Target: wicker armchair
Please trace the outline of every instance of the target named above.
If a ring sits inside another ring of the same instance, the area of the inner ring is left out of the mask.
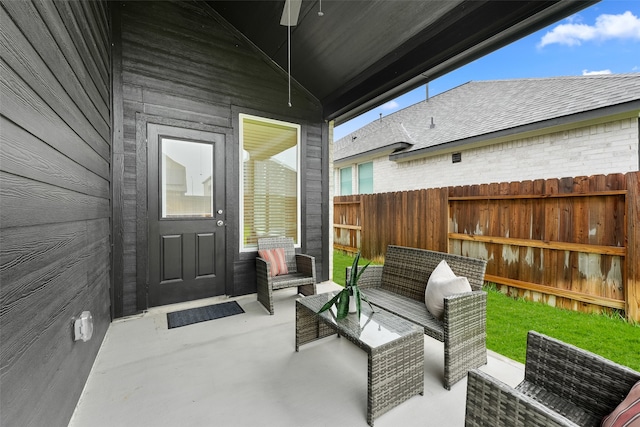
[[[468,370],[487,364],[486,337],[486,292],[482,291],[486,266],[485,260],[421,249],[389,245],[385,257],[384,265],[369,265],[360,278],[358,284],[363,293],[372,304],[421,326],[426,334],[444,343],[444,387],[449,390],[452,385],[466,377]],[[425,291],[430,274],[444,258],[456,275],[467,277],[473,291],[444,298],[444,320],[440,321],[431,315],[425,306]],[[347,267],[347,278],[351,267]]]
[[[478,370],[470,371],[468,377],[465,426],[523,427],[538,426],[599,426],[603,417],[611,413],[625,397],[631,388],[640,378],[640,373],[587,351],[532,331],[528,333],[525,378],[515,389]]]
[[[305,295],[312,295],[316,294],[316,279],[315,258],[311,256],[303,254],[296,254],[292,238],[278,237],[272,238],[264,238],[258,239],[258,250],[263,250],[279,248],[284,248],[286,264],[287,264],[288,274],[275,276],[270,275],[271,268],[270,263],[258,256],[256,262],[257,298],[260,303],[268,310],[271,315],[274,315],[273,296],[273,291],[280,289],[292,287],[298,287],[298,293]]]

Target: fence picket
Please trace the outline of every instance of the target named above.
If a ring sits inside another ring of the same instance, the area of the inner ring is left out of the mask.
[[[542,300],[554,305],[585,311],[624,308],[627,318],[640,321],[640,178],[640,171],[624,174],[600,175],[451,187],[378,194],[340,196],[334,197],[334,248],[354,252],[360,249],[366,258],[382,258],[389,244],[410,246],[482,258],[487,260],[487,276],[493,278],[511,294]]]

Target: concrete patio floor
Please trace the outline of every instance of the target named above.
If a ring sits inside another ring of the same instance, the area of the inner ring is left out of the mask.
[[[367,355],[348,340],[329,337],[302,347],[295,353],[295,288],[275,292],[275,315],[271,316],[256,300],[255,294],[235,298],[246,313],[168,330],[166,312],[227,301],[229,298],[216,298],[152,309],[141,315],[114,321],[110,326],[70,423],[68,427],[133,426],[366,426],[367,370]],[[425,396],[416,396],[376,419],[375,427],[420,426],[464,426],[466,379],[459,382],[449,391],[443,388],[443,344],[425,336]],[[514,387],[524,377],[524,366],[489,351],[489,361],[483,370]],[[318,293],[340,288],[332,282],[318,284]]]

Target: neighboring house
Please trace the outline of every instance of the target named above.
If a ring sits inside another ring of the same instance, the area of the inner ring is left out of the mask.
[[[377,193],[460,185],[530,180],[534,179],[629,172],[639,170],[640,73],[629,74],[486,81],[472,81],[375,121],[335,142],[334,151],[334,165],[339,195]]]

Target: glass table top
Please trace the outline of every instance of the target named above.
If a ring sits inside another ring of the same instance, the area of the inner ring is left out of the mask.
[[[369,305],[362,299],[361,304],[361,315],[359,319],[357,313],[350,313],[345,319],[337,320],[335,306],[319,315],[323,320],[334,325],[341,335],[348,336],[357,339],[370,348],[375,348],[387,344],[416,332],[422,334],[422,329],[415,324],[377,307],[372,311]],[[298,298],[299,303],[315,313],[337,293],[333,292]]]

